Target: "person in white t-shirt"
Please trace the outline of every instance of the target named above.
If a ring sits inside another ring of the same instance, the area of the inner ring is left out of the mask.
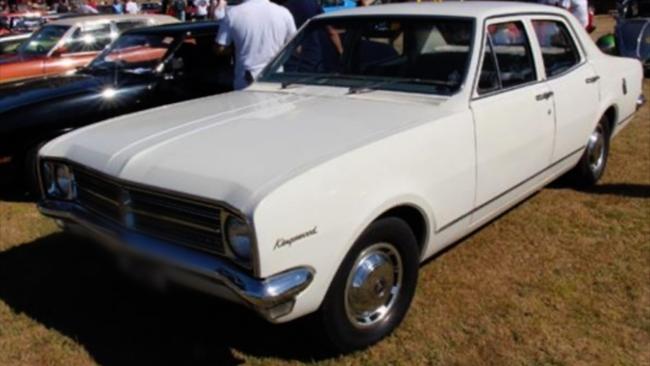
[[[287,9],[268,0],[245,0],[242,4],[227,9],[225,17],[221,21],[216,39],[217,53],[223,53],[229,45],[234,44],[235,60],[234,89],[238,90],[246,88],[258,75],[262,70],[291,38],[296,32],[295,22],[291,14]]]
[[[196,12],[195,19],[198,20],[203,20],[207,19],[209,4],[208,0],[195,0],[194,4],[196,8]]]
[[[136,2],[132,0],[128,0],[126,3],[125,8],[125,12],[128,14],[136,14],[139,12],[139,8]]]
[[[574,15],[585,28],[589,25],[588,4],[588,0],[564,0],[561,2],[561,6],[568,10]]]
[[[589,25],[588,0],[540,0],[540,3],[553,6],[556,6],[564,8],[573,14],[585,28]]]

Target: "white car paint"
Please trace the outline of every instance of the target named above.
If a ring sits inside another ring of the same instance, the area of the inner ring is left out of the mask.
[[[480,96],[474,91],[481,49],[475,46],[465,84],[457,94],[449,97],[382,91],[349,95],[347,88],[308,86],[286,88],[270,83],[258,83],[243,91],[176,104],[117,118],[72,132],[46,145],[40,152],[41,159],[64,158],[124,180],[225,202],[241,211],[254,225],[257,242],[256,276],[264,278],[298,266],[309,266],[315,270],[314,282],[300,294],[292,312],[276,321],[287,321],[317,310],[342,260],[364,228],[383,213],[399,205],[416,208],[426,221],[421,260],[425,259],[471,232],[576,165],[599,118],[611,107],[615,112],[616,134],[631,117],[641,90],[642,69],[639,61],[602,55],[576,20],[563,10],[531,4],[479,2],[475,3],[401,4],[342,11],[329,16],[351,16],[374,14],[465,16],[476,19],[475,45],[482,45],[484,24],[502,19],[520,19],[531,31],[530,18],[554,18],[566,23],[581,46],[582,64],[554,79],[546,80],[537,45],[532,48],[537,62],[538,80],[532,84],[488,96]],[[309,231],[317,227],[317,234],[275,250],[275,242]],[[535,95],[553,90],[555,97],[537,103]],[[584,78],[599,75],[599,82],[586,85]],[[627,85],[627,95],[622,92],[623,78]]]

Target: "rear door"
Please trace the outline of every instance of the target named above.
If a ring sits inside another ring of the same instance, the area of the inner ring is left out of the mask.
[[[587,143],[587,139],[599,117],[597,107],[599,103],[599,79],[591,65],[587,61],[579,43],[575,41],[574,32],[565,20],[560,17],[533,17],[531,21],[535,32],[535,37],[543,63],[546,83],[554,95],[555,116],[557,128],[555,136],[555,145],[553,153],[553,161],[558,161],[582,148]]]
[[[477,178],[476,207],[485,206],[515,189],[533,178],[549,166],[553,149],[553,143],[555,127],[552,92],[540,77],[539,66],[535,62],[530,41],[530,28],[519,18],[493,20],[488,22],[484,40],[482,60],[476,91],[470,105],[474,116],[477,148]],[[483,218],[475,217],[474,222]]]

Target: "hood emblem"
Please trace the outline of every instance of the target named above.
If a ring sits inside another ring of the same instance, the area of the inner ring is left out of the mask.
[[[286,246],[290,246],[294,243],[298,241],[317,234],[317,228],[316,226],[312,229],[307,231],[289,238],[285,239],[286,238],[281,238],[277,239],[273,249],[275,250]]]

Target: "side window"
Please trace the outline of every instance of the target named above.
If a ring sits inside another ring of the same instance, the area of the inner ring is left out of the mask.
[[[500,82],[497,68],[496,67],[493,49],[489,38],[488,38],[484,47],[483,63],[479,77],[478,90],[478,94],[483,94],[500,89]]]
[[[87,26],[83,29],[77,29],[74,33],[71,40],[66,43],[65,47],[69,53],[100,51],[112,41],[111,36],[111,28],[109,23],[105,23],[103,24],[96,24]]]
[[[568,30],[564,24],[558,21],[546,20],[534,20],[533,25],[539,42],[543,57],[544,66],[548,77],[551,77],[561,73],[579,63],[580,57],[575,44]]]
[[[488,35],[491,40],[494,52],[496,56],[501,83],[503,88],[507,88],[533,81],[537,78],[533,59],[529,41],[524,27],[521,22],[507,22],[503,23],[493,24],[488,26]]]

